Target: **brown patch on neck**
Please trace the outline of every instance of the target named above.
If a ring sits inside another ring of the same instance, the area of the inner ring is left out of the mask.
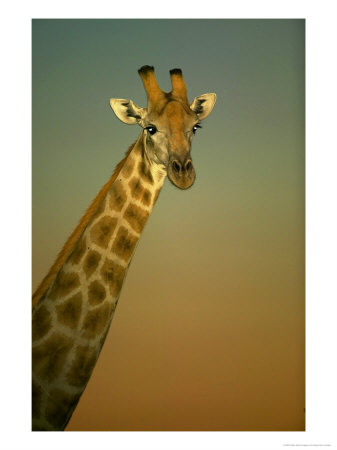
[[[56,379],[60,374],[66,361],[68,354],[73,346],[73,340],[70,338],[58,332],[55,332],[45,341],[32,349],[32,363],[33,373],[38,375],[40,378],[49,382]]]
[[[106,290],[104,286],[100,281],[96,280],[89,285],[88,292],[88,300],[90,305],[92,306],[96,306],[102,303],[104,300],[106,296]]]
[[[123,160],[119,162],[113,174],[107,183],[103,187],[91,204],[86,212],[83,216],[78,225],[68,239],[63,247],[56,260],[45,277],[40,284],[33,295],[32,303],[33,309],[36,305],[46,293],[48,289],[55,279],[58,273],[72,252],[76,243],[79,239],[95,213],[104,199],[113,183],[122,169],[129,155],[137,143],[133,143],[129,148]]]
[[[125,211],[124,216],[124,217],[134,231],[135,231],[139,234],[141,233],[144,227],[149,215],[149,212],[143,209],[132,203],[130,203]]]
[[[33,341],[41,339],[42,337],[46,335],[50,328],[52,321],[50,312],[47,309],[44,305],[40,305],[42,306],[40,308],[36,310],[36,312],[33,317],[32,330],[32,339]]]
[[[127,263],[129,263],[134,250],[136,245],[138,241],[138,237],[136,237],[130,233],[129,233],[128,229],[123,226],[122,225],[119,229],[112,247],[112,252],[113,252]]]
[[[101,270],[101,276],[104,283],[108,286],[110,293],[113,297],[117,297],[120,292],[122,287],[125,274],[125,268],[120,265],[114,261],[107,258]]]
[[[73,329],[77,327],[80,319],[82,308],[82,294],[80,291],[64,303],[56,306],[57,318],[60,323],[69,327]]]
[[[95,340],[103,332],[107,322],[111,320],[112,304],[108,303],[103,303],[103,305],[88,312],[84,320],[83,325],[81,332],[81,337]]]
[[[97,268],[101,258],[101,256],[98,252],[94,250],[90,250],[87,255],[84,261],[83,265],[83,269],[86,275],[87,279],[91,278],[90,277],[94,272]]]
[[[102,248],[106,248],[115,229],[118,221],[117,218],[112,218],[109,216],[104,216],[91,228],[90,233],[92,241]]]
[[[151,202],[152,195],[150,191],[144,187],[143,186],[141,182],[137,177],[134,177],[130,180],[129,185],[133,198],[134,198],[141,201],[144,205],[149,206]]]

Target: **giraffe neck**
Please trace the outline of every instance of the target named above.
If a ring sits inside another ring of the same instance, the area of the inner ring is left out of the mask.
[[[32,357],[33,373],[33,430],[59,430],[64,429],[70,418],[89,379],[102,347],[110,325],[127,271],[142,231],[162,187],[166,173],[162,167],[147,160],[142,133],[111,185],[93,213],[56,276],[33,310],[33,353]]]

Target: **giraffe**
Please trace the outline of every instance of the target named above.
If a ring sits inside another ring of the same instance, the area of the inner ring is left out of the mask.
[[[195,172],[191,157],[191,138],[201,126],[199,122],[210,114],[216,101],[216,95],[211,93],[198,96],[189,105],[184,78],[180,69],[170,70],[172,90],[168,93],[162,91],[157,83],[153,66],[142,66],[139,71],[147,96],[147,108],[138,107],[132,100],[110,99],[110,105],[117,117],[126,124],[138,124],[143,129],[137,140],[128,150],[125,157],[117,166],[112,176],[98,194],[65,244],[54,264],[33,295],[32,326],[32,430],[37,431],[57,431],[64,430],[89,380],[108,332],[126,274],[140,236],[157,199],[166,177],[179,189],[188,189],[195,181]]]

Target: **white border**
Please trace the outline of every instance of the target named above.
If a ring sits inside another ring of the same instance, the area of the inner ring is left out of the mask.
[[[80,2],[60,0],[58,2],[26,1],[7,3],[6,10],[2,11],[1,52],[2,123],[1,180],[2,207],[1,234],[6,257],[2,259],[2,277],[3,281],[1,339],[2,344],[1,397],[1,424],[0,447],[7,449],[106,449],[168,450],[175,449],[276,449],[288,444],[297,445],[320,445],[329,444],[336,449],[336,337],[336,256],[337,252],[336,237],[337,224],[336,203],[336,130],[337,80],[336,59],[337,49],[336,2],[327,0],[318,2],[287,0],[280,2],[239,0],[232,2],[207,1],[205,6],[194,2],[167,2],[168,15],[158,8],[158,1],[126,2],[124,6],[111,1]],[[307,200],[306,213],[307,256],[306,279],[307,331],[307,432],[260,432],[134,433],[31,433],[27,412],[30,404],[30,376],[30,343],[27,319],[30,315],[29,295],[30,287],[30,149],[31,124],[30,120],[31,84],[30,64],[31,60],[31,18],[148,18],[152,17],[189,18],[306,18],[306,75],[307,73],[306,160]],[[25,257],[18,263],[17,255],[23,252]]]

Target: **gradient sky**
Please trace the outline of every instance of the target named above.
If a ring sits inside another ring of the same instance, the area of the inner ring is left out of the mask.
[[[68,426],[69,430],[148,430],[297,431],[305,429],[304,256],[304,92],[305,21],[297,20],[33,20],[33,289],[37,286],[86,208],[140,132],[139,127],[123,125],[110,110],[109,97],[130,98],[140,106],[146,106],[146,95],[136,70],[144,64],[153,65],[162,90],[170,91],[169,70],[179,66],[183,71],[191,102],[195,96],[208,92],[217,93],[216,106],[195,137],[192,152],[197,178],[192,189],[182,192],[166,182],[142,236],[125,282],[108,337],[93,375]]]

